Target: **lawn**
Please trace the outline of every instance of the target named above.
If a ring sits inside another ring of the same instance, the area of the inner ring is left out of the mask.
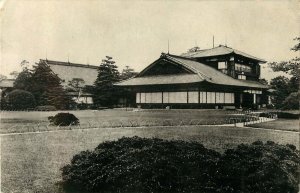
[[[243,117],[240,112],[220,110],[156,110],[130,111],[115,109],[108,109],[110,110],[94,111],[90,110],[80,111],[69,111],[80,119],[80,126],[72,126],[73,129],[97,127],[99,128],[110,127],[121,127],[128,126],[126,127],[141,126],[160,126],[169,125],[167,126],[176,125],[174,126],[183,125],[217,125],[227,123],[234,123],[229,119],[235,117],[237,120]],[[0,133],[13,133],[52,130],[67,129],[65,128],[60,128],[49,125],[48,117],[53,116],[58,113],[57,111],[47,112],[4,112],[0,112]]]
[[[278,119],[274,121],[260,123],[251,125],[248,126],[253,127],[260,128],[273,129],[281,130],[294,131],[299,131],[300,129],[300,123],[298,119]]]
[[[295,132],[286,132],[262,129],[211,126],[183,126],[179,127],[154,127],[120,128],[112,128],[82,129],[38,133],[16,134],[1,135],[1,156],[2,192],[24,193],[29,192],[58,192],[63,193],[57,184],[61,178],[59,169],[70,161],[71,157],[75,154],[81,151],[94,148],[100,143],[107,140],[114,140],[124,136],[157,137],[165,139],[178,139],[192,141],[197,141],[203,143],[207,148],[211,148],[221,152],[228,148],[232,148],[241,143],[250,143],[257,140],[265,141],[270,140],[284,144],[291,143],[299,147],[299,134]]]

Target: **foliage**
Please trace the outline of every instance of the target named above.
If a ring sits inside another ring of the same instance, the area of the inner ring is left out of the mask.
[[[14,83],[14,89],[20,89],[28,91],[30,91],[30,89],[32,86],[32,72],[28,67],[29,62],[26,60],[24,60],[21,62],[22,72],[19,73],[15,71],[11,72],[10,75],[14,76],[16,79]]]
[[[300,118],[299,113],[283,112],[285,111],[281,112],[277,112],[277,116],[278,118],[291,119],[299,119]]]
[[[101,64],[98,69],[98,75],[96,81],[95,79],[94,88],[94,96],[93,100],[96,106],[101,106],[111,107],[116,104],[119,96],[118,95],[118,90],[114,84],[115,83],[119,81],[119,73],[115,64],[115,61],[112,60],[112,57],[106,56],[106,59],[103,59]]]
[[[235,149],[229,149],[222,155],[212,150],[206,149],[203,145],[196,142],[170,141],[155,138],[149,139],[136,137],[130,138],[123,137],[117,141],[106,142],[102,143],[93,151],[84,151],[78,154],[73,157],[70,164],[62,168],[63,185],[66,190],[71,192],[78,191],[97,192],[101,191],[108,192],[195,192],[203,193],[230,192],[238,193],[241,192],[274,193],[285,192],[298,193],[297,179],[298,175],[297,170],[300,164],[300,158],[299,151],[292,145],[279,145],[272,142],[263,143],[259,141],[249,145],[242,144]]]
[[[79,119],[74,115],[70,113],[59,113],[54,116],[49,116],[48,119],[49,120],[51,124],[58,126],[62,126],[77,125],[79,124]]]
[[[192,191],[211,192],[216,187],[213,181],[214,169],[220,153],[207,149],[202,145],[195,142],[173,141],[167,141],[159,139],[150,139],[134,137],[132,138],[122,138],[117,141],[107,142],[102,143],[93,151],[85,151],[74,156],[70,164],[62,168],[62,174],[65,187],[76,187],[84,190],[95,191],[105,190],[115,192],[194,192]]]
[[[296,92],[293,92],[288,95],[290,96],[287,96],[283,102],[283,108],[286,109],[299,109],[300,107],[299,105],[300,101],[300,91]]]
[[[79,93],[80,89],[82,89],[84,87],[85,81],[81,78],[74,78],[70,81],[69,81],[68,85],[76,91],[78,91]]]
[[[272,79],[270,83],[270,84],[275,91],[274,90],[273,97],[273,101],[272,101],[276,106],[278,108],[282,108],[283,106],[283,102],[287,96],[288,96],[290,92],[289,88],[289,80],[287,77],[283,76],[279,76],[277,77]]]
[[[20,89],[27,90],[27,91],[31,89],[32,84],[31,80],[32,82],[32,72],[30,70],[26,68],[27,69],[23,69],[23,71],[18,74],[14,83],[14,88],[16,89]]]
[[[49,66],[42,62],[42,61],[35,66],[33,70],[28,69],[28,63],[25,59],[20,63],[23,69],[21,73],[19,73],[14,84],[14,89],[22,89],[31,92],[34,96],[36,100],[37,105],[42,106],[48,105],[53,106],[58,109],[66,109],[72,104],[72,100],[67,95],[61,84],[61,81],[57,75],[53,73]]]
[[[35,99],[33,95],[30,92],[23,90],[16,89],[9,93],[4,99],[8,106],[7,107],[8,109],[17,110],[24,110],[29,108],[33,108],[35,105]]]
[[[274,102],[277,107],[282,107],[281,105],[285,98],[289,96],[292,92],[298,92],[298,91],[300,87],[300,59],[298,56],[287,61],[277,62],[273,62],[269,63],[269,65],[275,73],[276,72],[283,72],[289,75],[291,77],[286,79],[288,80],[284,85],[280,85],[279,86],[280,82],[278,82],[271,80],[271,84],[273,88],[277,89],[277,92],[275,93]],[[290,50],[292,50],[296,52],[300,51],[299,47],[300,43],[300,38],[298,37],[297,37],[293,40],[297,41],[296,45]],[[277,76],[275,79],[278,78]]]
[[[300,164],[300,155],[295,146],[291,145],[279,145],[269,141],[265,144],[259,141],[258,141],[249,146],[244,144],[240,145],[235,149],[226,150],[218,163],[218,186],[220,187],[219,192],[226,193],[240,193],[245,192],[268,193],[280,193],[284,192],[289,193],[298,193],[298,175],[297,171]]]
[[[266,79],[262,78],[260,79],[259,80],[259,81],[261,84],[268,85],[268,81]]]
[[[31,80],[32,84],[30,90],[34,95],[36,99],[38,104],[43,106],[45,105],[49,105],[54,106],[58,109],[67,109],[71,103],[73,101],[68,97],[66,96],[66,92],[63,88],[61,84],[61,81],[57,75],[53,73],[49,66],[41,62],[36,66],[35,65],[34,69]]]
[[[138,73],[133,70],[135,69],[133,69],[128,66],[126,66],[126,68],[122,70],[122,72],[120,76],[121,81],[122,80],[125,80],[133,77],[138,74]]]

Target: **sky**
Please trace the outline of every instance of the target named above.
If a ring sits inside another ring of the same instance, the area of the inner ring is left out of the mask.
[[[110,0],[95,1],[91,0],[24,0],[20,1],[14,0],[0,0],[1,37],[0,68],[0,74],[9,75],[10,71],[21,71],[20,62],[26,60],[33,64],[41,59],[45,59],[94,65],[98,65],[105,56],[112,56],[121,70],[128,65],[136,70],[140,71],[159,57],[162,52],[168,52],[168,40],[169,42],[169,53],[174,54],[180,54],[187,51],[190,47],[198,46],[202,49],[212,48],[214,35],[215,45],[223,44],[271,62],[287,60],[296,55],[290,49],[296,42],[292,39],[300,35],[300,16],[298,12],[300,5],[299,1],[181,1],[155,0],[151,1],[131,0],[126,1]],[[276,75],[264,63],[262,71],[262,78],[270,79]]]

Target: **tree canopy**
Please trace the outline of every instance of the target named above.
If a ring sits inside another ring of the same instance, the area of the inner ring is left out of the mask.
[[[272,62],[268,64],[274,72],[283,72],[288,75],[290,76],[290,78],[281,76],[275,78],[271,80],[271,86],[276,90],[275,93],[273,102],[275,103],[276,107],[281,108],[291,108],[291,104],[289,107],[285,107],[286,105],[285,100],[289,95],[289,101],[294,101],[298,99],[293,100],[291,97],[293,97],[300,96],[296,93],[299,91],[300,85],[299,87],[300,75],[300,59],[297,55],[297,57],[291,59],[287,61],[276,62]],[[296,37],[294,40],[298,42],[291,48],[292,51],[299,52],[300,50],[300,37]],[[298,104],[296,103],[292,108],[298,109],[299,109],[299,102]]]
[[[66,93],[61,84],[61,80],[57,75],[53,73],[49,66],[41,62],[34,66],[32,71],[27,67],[28,63],[25,59],[20,63],[23,69],[21,73],[19,73],[14,84],[14,89],[21,89],[32,93],[35,99],[38,106],[49,105],[55,106],[58,109],[66,109],[71,101],[66,95]]]
[[[113,105],[117,104],[117,102],[119,94],[118,90],[114,84],[120,80],[120,74],[114,60],[110,56],[106,56],[106,58],[102,60],[102,61],[98,69],[98,74],[97,78],[94,83],[94,102],[96,106],[112,107]]]

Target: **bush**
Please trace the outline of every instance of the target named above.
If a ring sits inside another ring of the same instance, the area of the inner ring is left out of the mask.
[[[300,91],[296,92],[294,92],[289,95],[283,102],[283,109],[294,109],[299,110],[300,98]]]
[[[24,90],[22,90],[17,89],[12,91],[5,97],[5,100],[7,105],[7,109],[14,110],[25,110],[29,108],[33,108],[35,105],[35,99],[33,95],[29,92]]]
[[[299,117],[300,115],[296,113],[284,112],[278,112],[277,115],[278,118],[293,119],[299,119]]]
[[[230,149],[225,152],[218,163],[219,173],[218,180],[219,192],[230,193],[248,192],[265,193],[298,193],[298,175],[297,171],[300,164],[300,155],[295,146],[291,145],[279,145],[270,141],[264,144],[258,141],[250,145],[241,144],[235,149]]]
[[[70,164],[62,168],[63,183],[66,189],[69,187],[75,187],[80,190],[121,192],[189,192],[198,191],[210,193],[216,188],[213,180],[217,161],[220,155],[216,152],[205,148],[201,144],[194,142],[172,141],[167,141],[159,139],[149,139],[135,137],[131,138],[122,138],[117,141],[101,143],[94,151],[85,151],[74,156]]]
[[[212,150],[207,149],[202,145],[196,142],[172,141],[167,141],[159,139],[149,139],[134,137],[132,138],[122,138],[117,141],[107,142],[102,143],[93,151],[84,151],[74,156],[70,164],[62,167],[62,183],[66,191],[75,192],[74,189],[80,192],[86,191],[91,192],[170,192],[231,193],[249,192],[262,193],[280,193],[284,192],[293,193],[298,193],[297,179],[298,175],[297,170],[300,164],[300,158],[299,153],[293,145],[279,145],[272,142],[265,143],[258,141],[250,145],[240,145],[235,149],[229,149],[222,155]]]
[[[36,110],[39,111],[56,111],[56,107],[54,106],[48,105],[44,105],[46,106],[38,106],[34,109]]]
[[[62,126],[77,125],[79,124],[79,120],[75,115],[68,113],[59,113],[54,116],[52,116],[48,117],[48,121],[49,120],[51,124],[58,126]]]

